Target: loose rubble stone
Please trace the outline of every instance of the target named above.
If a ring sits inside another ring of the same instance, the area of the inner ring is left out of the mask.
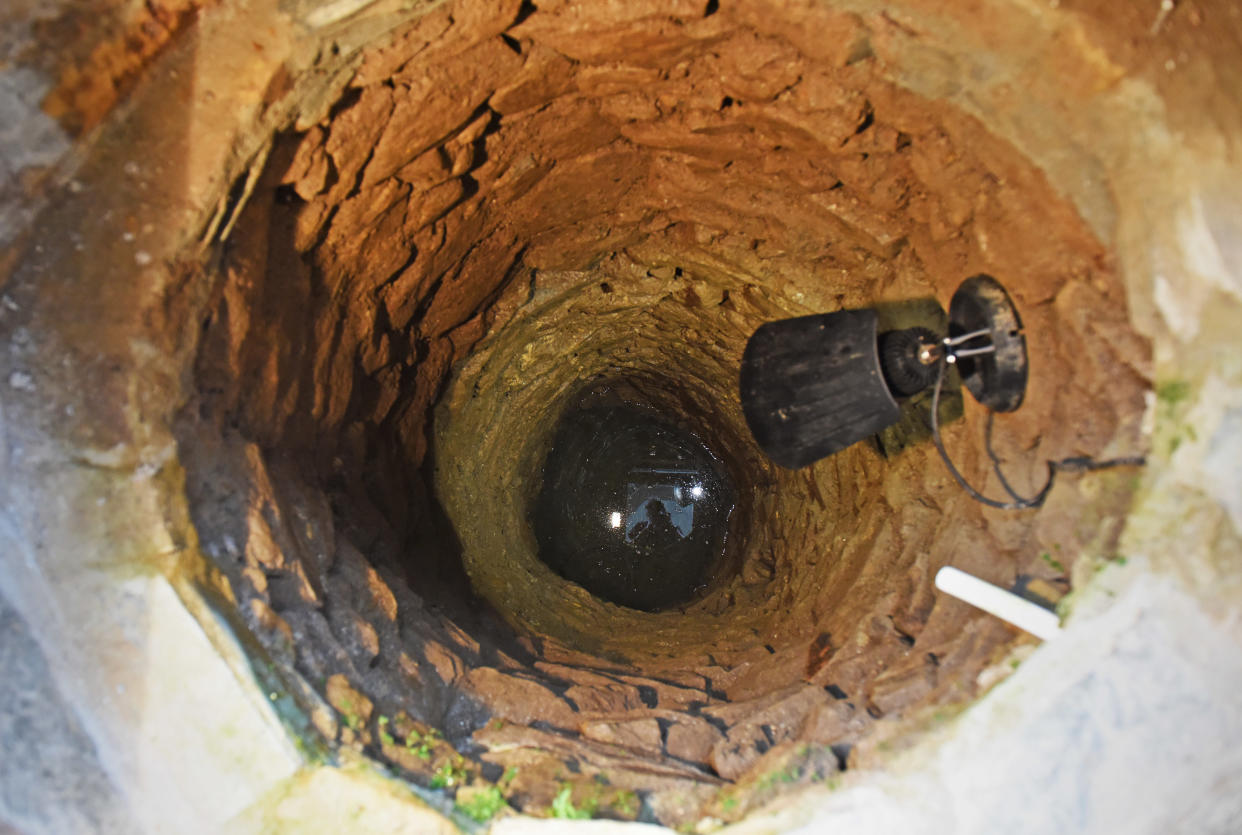
[[[583,723],[579,729],[584,737],[597,741],[609,743],[646,753],[657,754],[662,751],[661,732],[658,722],[652,718],[621,722],[595,721]]]
[[[687,716],[678,718],[672,722],[667,733],[666,750],[670,755],[687,761],[706,765],[710,763],[711,755],[716,745],[722,741],[722,735],[719,729],[705,720],[695,717]]]

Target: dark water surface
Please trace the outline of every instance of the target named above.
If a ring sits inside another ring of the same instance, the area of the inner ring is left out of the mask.
[[[543,481],[531,515],[541,559],[558,574],[610,602],[646,611],[657,611],[691,599],[709,581],[723,551],[735,492],[725,469],[699,437],[664,420],[647,408],[625,404],[580,408],[567,413],[560,422],[544,468]]]

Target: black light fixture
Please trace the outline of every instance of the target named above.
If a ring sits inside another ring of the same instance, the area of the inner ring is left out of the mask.
[[[1001,284],[989,275],[978,275],[963,281],[951,299],[946,333],[940,334],[924,326],[880,333],[875,309],[846,310],[770,322],[759,327],[749,340],[741,360],[740,391],[744,416],[758,445],[776,464],[793,470],[804,467],[892,426],[901,418],[900,401],[934,387],[930,418],[933,442],[954,478],[972,497],[992,507],[1010,510],[1042,506],[1058,471],[1144,464],[1142,457],[1095,461],[1084,457],[1049,461],[1048,481],[1034,497],[1021,497],[1003,476],[991,444],[992,415],[1015,410],[1022,404],[1029,373],[1024,331],[1017,309]],[[984,443],[1010,501],[989,500],[969,485],[949,459],[940,437],[938,410],[948,366],[955,365],[967,391],[989,411]]]

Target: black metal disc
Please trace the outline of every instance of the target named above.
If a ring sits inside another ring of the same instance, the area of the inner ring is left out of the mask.
[[[1028,363],[1025,339],[1019,314],[1001,283],[990,276],[981,274],[968,279],[961,284],[951,300],[949,311],[949,336],[955,337],[985,329],[989,331],[995,352],[957,358],[957,366],[963,383],[978,402],[995,412],[1015,411],[1022,404],[1028,377]],[[986,345],[986,337],[957,346],[959,350]]]

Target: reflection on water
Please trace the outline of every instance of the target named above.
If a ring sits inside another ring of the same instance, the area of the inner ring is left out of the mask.
[[[636,530],[641,531],[652,525],[670,523],[682,538],[688,537],[692,531],[695,505],[691,499],[704,498],[704,488],[698,482],[688,489],[683,489],[680,484],[697,477],[697,473],[691,470],[661,469],[638,469],[633,471],[632,476],[639,480],[629,482],[627,493],[628,513],[621,516],[626,520],[626,538],[633,541]]]
[[[557,573],[610,602],[653,612],[687,600],[711,578],[707,577],[723,550],[728,518],[733,506],[733,491],[722,466],[698,437],[662,420],[646,409],[627,404],[577,409],[566,415],[559,425],[544,468],[543,483],[533,507],[532,520],[542,559]]]

